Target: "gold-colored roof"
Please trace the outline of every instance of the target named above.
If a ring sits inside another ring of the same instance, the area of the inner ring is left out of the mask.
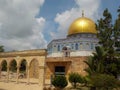
[[[71,24],[71,26],[69,28],[68,35],[76,34],[81,33],[91,33],[96,34],[97,32],[95,24],[91,19],[85,17],[81,17],[77,19]]]

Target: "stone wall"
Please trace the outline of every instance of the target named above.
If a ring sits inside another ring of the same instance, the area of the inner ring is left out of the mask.
[[[20,71],[19,72],[20,68],[21,65],[20,65],[23,60],[26,60],[26,70],[27,68],[26,72],[27,74],[26,76],[27,78],[26,77],[27,81],[25,82],[29,84],[31,78],[38,78],[39,80],[39,84],[41,87],[41,89],[40,90],[44,89],[43,88],[44,82],[44,75],[45,67],[44,69],[45,65],[45,61],[47,53],[45,49],[42,49],[38,50],[30,50],[20,51],[10,52],[6,52],[0,53],[0,73],[1,71],[2,66],[1,68],[2,64],[2,62],[5,61],[7,62],[7,76],[6,80],[8,83],[10,79],[9,78],[10,69],[9,71],[10,67],[10,65],[13,60],[15,60],[17,64],[17,70],[16,75],[17,73],[16,80],[17,84],[19,81],[19,77],[18,79],[19,75]],[[1,76],[1,72],[0,74]]]
[[[86,58],[88,57],[84,57],[80,56],[81,57],[48,57],[47,56],[46,61],[45,65],[46,63],[45,68],[46,66],[45,73],[45,81],[47,84],[51,82],[50,81],[51,75],[54,75],[54,71],[56,70],[54,70],[55,66],[65,66],[65,73],[68,78],[69,73],[72,72],[77,72],[82,75],[85,76],[87,73],[83,70],[88,66],[83,62],[88,59]]]

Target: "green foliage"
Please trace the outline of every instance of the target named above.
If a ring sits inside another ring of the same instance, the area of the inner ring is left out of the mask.
[[[94,73],[104,73],[104,69],[105,67],[103,63],[106,57],[107,53],[108,52],[103,50],[105,49],[103,48],[99,46],[95,48],[96,52],[92,54],[94,55],[92,56],[86,61],[84,61],[88,66],[89,67],[85,69],[86,73],[87,71],[89,75],[90,73],[90,75]]]
[[[17,64],[15,60],[13,60],[10,64],[10,69],[11,71],[16,72],[17,68]]]
[[[2,71],[6,71],[7,69],[7,62],[5,61],[3,61],[1,65],[2,65]],[[0,46],[0,52],[4,52],[4,46]]]
[[[68,84],[68,83],[65,76],[61,75],[57,76],[55,76],[52,81],[52,84],[57,88],[61,89],[65,88]]]
[[[77,73],[73,73],[73,72],[69,74],[69,81],[72,85],[75,89],[76,88],[76,84],[79,83],[84,83],[84,81],[82,77]]]
[[[120,51],[120,40],[119,42],[120,36],[120,6],[118,10],[117,9],[118,15],[118,16],[116,20],[115,19],[114,29],[114,33],[113,36],[114,34],[115,47],[117,47],[117,51]],[[119,54],[120,56],[120,53]]]
[[[117,77],[120,73],[120,59],[115,58],[110,60],[109,58],[105,60],[104,59],[103,65],[105,66],[104,69],[104,73],[112,75],[116,78],[117,78]]]
[[[98,19],[97,30],[99,30],[98,36],[99,40],[99,44],[100,42],[102,49],[103,47],[105,54],[106,52],[105,56],[100,56],[100,53],[97,58],[99,59],[98,61],[97,59],[98,63],[100,59],[101,62],[101,65],[100,63],[98,64],[97,62],[97,67],[95,68],[99,68],[99,66],[101,66],[104,68],[100,68],[104,71],[102,73],[104,73],[112,75],[116,77],[117,79],[117,75],[120,74],[120,67],[119,63],[120,65],[120,59],[119,61],[120,55],[120,53],[117,52],[115,47],[120,48],[120,41],[117,39],[120,39],[120,7],[118,10],[118,17],[113,25],[111,13],[107,10],[109,9],[105,9],[103,13],[103,19],[102,17],[99,21]],[[93,57],[96,57],[94,54]],[[96,53],[98,53],[97,51],[96,49]],[[102,59],[103,57],[104,59],[104,60]],[[94,61],[95,61],[95,60],[91,59]],[[100,57],[101,59],[98,58]],[[102,72],[98,72],[100,73]]]
[[[0,52],[4,52],[4,46],[0,46]]]
[[[26,68],[26,60],[23,60],[21,63],[20,70],[21,72],[25,72]]]
[[[91,83],[95,88],[96,86],[97,90],[113,90],[115,88],[119,87],[118,83],[117,85],[118,81],[118,80],[113,77],[115,76],[111,76],[106,74],[95,74],[91,76]]]
[[[4,60],[1,65],[2,65],[2,71],[7,71],[7,62]]]
[[[119,74],[120,76],[120,53],[118,52],[117,51],[115,47],[120,48],[120,30],[120,7],[118,10],[118,17],[115,22],[115,24],[113,24],[112,19],[111,13],[107,10],[109,9],[104,10],[103,15],[103,16],[99,21],[98,19],[97,29],[99,33],[98,34],[99,42],[100,46],[96,47],[95,52],[88,60],[89,61],[85,61],[85,62],[88,66],[89,67],[84,70],[89,74],[85,79],[87,85],[85,86],[89,86],[91,89],[92,90],[112,90],[113,88],[120,87],[120,81],[119,81],[116,79]]]
[[[113,31],[112,18],[111,13],[107,10],[109,9],[105,9],[103,13],[103,19],[102,17],[99,21],[98,19],[97,30],[99,30],[98,36],[99,40],[99,43],[107,50],[113,50],[113,47],[112,47],[114,43],[111,37],[112,37]]]
[[[108,58],[108,52],[103,49],[105,48],[98,46],[100,47],[96,47],[96,52],[92,54],[94,55],[92,56],[86,61],[84,61],[88,66],[89,67],[84,70],[89,74],[89,75],[95,73],[103,73],[110,74],[116,77],[117,79],[117,75],[120,74],[120,59],[115,58],[115,57],[111,59],[112,58]]]
[[[118,87],[116,86],[112,86],[111,83],[115,83],[118,81],[114,78],[117,78],[117,76],[120,72],[120,60],[116,58],[112,59],[108,58],[107,55],[108,53],[103,49],[105,48],[103,48],[99,46],[100,47],[96,47],[96,53],[93,53],[93,56],[92,56],[88,59],[89,60],[84,62],[88,65],[88,68],[85,69],[86,72],[88,72],[89,76],[86,77],[86,82],[87,86],[90,86],[92,88],[97,88],[95,87],[100,88],[98,87],[103,88],[100,90],[105,90],[103,89],[107,90],[104,88],[109,88],[107,87],[111,88]],[[113,78],[113,82],[110,82],[110,80],[112,80]],[[100,84],[101,86],[101,87],[99,86]],[[110,75],[112,76],[109,76]]]

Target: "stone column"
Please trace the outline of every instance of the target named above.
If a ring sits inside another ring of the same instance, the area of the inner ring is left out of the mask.
[[[30,82],[30,66],[27,66],[27,84],[31,83]]]
[[[17,66],[17,72],[16,79],[16,83],[19,83],[19,70],[20,66]]]
[[[9,66],[7,66],[7,82],[9,82]]]
[[[44,71],[45,67],[43,66],[39,66],[39,84],[41,89],[39,90],[43,90],[44,85],[45,81],[45,77],[44,73],[46,73]]]

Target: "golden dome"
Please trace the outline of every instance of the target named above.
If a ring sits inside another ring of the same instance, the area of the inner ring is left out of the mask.
[[[76,34],[81,33],[91,33],[96,34],[97,32],[95,24],[91,19],[85,17],[81,17],[81,18],[76,19],[71,25],[68,32],[68,35]]]

